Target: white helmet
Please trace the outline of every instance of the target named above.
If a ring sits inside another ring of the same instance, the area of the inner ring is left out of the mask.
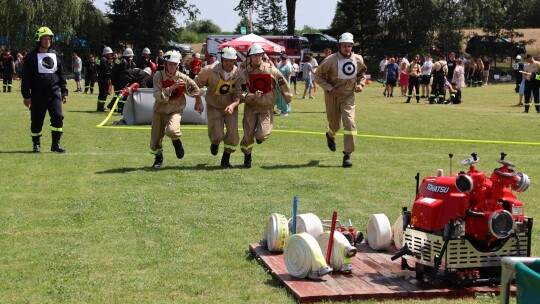
[[[347,32],[345,33],[343,33],[339,38],[337,43],[339,44],[342,43],[354,43],[353,36],[351,33]]]
[[[522,57],[519,55],[517,55],[515,59],[518,60],[522,60]]]
[[[150,48],[144,48],[142,52],[142,54],[151,54],[150,50],[148,49]]]
[[[264,53],[264,50],[262,46],[258,43],[253,43],[248,50],[248,55],[252,55],[257,54]]]
[[[134,56],[134,54],[131,48],[126,48],[124,51],[122,56],[125,57],[130,56]]]
[[[199,59],[200,58],[200,54],[199,53],[195,53],[195,58]]]
[[[222,58],[236,60],[237,58],[237,51],[232,47],[226,47],[221,51],[223,52],[222,57]]]
[[[180,53],[176,51],[169,51],[165,54],[164,59],[169,62],[178,63],[179,65],[181,58],[182,58]]]
[[[143,69],[144,72],[149,75],[152,75],[152,71],[150,67],[147,67]]]
[[[105,47],[102,52],[102,55],[111,54],[113,53],[112,49],[109,47]]]

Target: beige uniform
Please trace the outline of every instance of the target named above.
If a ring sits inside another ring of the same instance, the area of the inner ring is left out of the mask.
[[[178,138],[182,135],[180,127],[181,116],[186,105],[185,94],[191,97],[196,96],[200,94],[200,90],[196,83],[186,75],[177,71],[172,77],[167,76],[165,70],[157,72],[153,78],[153,93],[155,100],[152,123],[150,148],[154,154],[161,153],[163,148],[162,143],[165,134],[172,139]],[[181,87],[173,91],[170,87],[180,78],[185,82],[182,93],[180,93]]]
[[[216,63],[207,66],[195,77],[194,81],[200,87],[208,86],[208,89],[205,97],[208,120],[208,135],[212,144],[219,144],[222,140],[224,143],[224,148],[227,153],[233,153],[236,149],[239,141],[238,124],[238,108],[235,108],[232,114],[225,113],[225,108],[231,104],[235,99],[236,95],[234,91],[235,86],[234,84],[238,79],[237,75],[238,69],[235,65],[230,73],[225,72],[221,63]],[[224,125],[228,131],[224,132]]]
[[[339,51],[326,58],[319,66],[315,74],[315,80],[325,92],[325,100],[329,134],[333,138],[341,127],[342,122],[344,129],[344,153],[348,155],[355,151],[355,140],[357,132],[355,122],[355,102],[354,89],[358,84],[365,85],[365,74],[367,68],[363,61],[362,56],[352,53],[350,58],[345,58]],[[342,64],[345,59],[350,59],[356,63],[356,71],[346,70],[348,75],[354,71],[354,77],[346,79],[339,70],[340,61],[343,69],[351,64]],[[334,96],[329,93],[333,88],[337,89],[342,93],[338,97]]]
[[[244,110],[243,125],[244,135],[240,144],[240,149],[246,154],[250,154],[252,149],[255,137],[260,143],[268,138],[271,133],[273,126],[273,108],[276,104],[278,89],[287,103],[291,102],[293,96],[291,92],[287,81],[279,70],[268,63],[262,62],[258,69],[249,65],[242,71],[238,74],[239,80],[236,84],[236,89],[239,94],[241,101],[245,103]],[[261,96],[258,100],[254,93],[250,92],[249,74],[270,74],[271,84],[271,90]],[[241,89],[245,86],[245,90]]]

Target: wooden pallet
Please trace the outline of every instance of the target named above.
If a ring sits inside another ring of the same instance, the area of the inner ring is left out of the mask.
[[[416,298],[420,299],[435,298],[463,298],[499,294],[499,286],[487,286],[459,287],[440,281],[433,284],[419,281],[415,277],[415,272],[401,269],[400,260],[390,261],[391,254],[374,251],[367,244],[363,243],[358,247],[358,254],[350,260],[354,268],[351,275],[335,274],[326,275],[319,281],[295,278],[289,275],[285,266],[282,254],[269,252],[266,247],[262,247],[257,242],[249,245],[250,251],[258,258],[259,262],[295,296],[300,303],[307,303],[325,300],[340,301],[368,299],[403,299]],[[515,286],[511,286],[511,294],[515,294]]]

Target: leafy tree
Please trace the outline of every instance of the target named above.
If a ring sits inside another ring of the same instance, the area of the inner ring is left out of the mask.
[[[240,0],[234,10],[238,12],[240,17],[246,17],[251,9],[258,12],[260,18],[261,14],[266,15],[259,20],[271,20],[271,25],[267,26],[259,23],[259,27],[263,31],[279,33],[284,31],[283,24],[285,16],[281,7],[281,1],[277,0]],[[286,8],[287,34],[292,35],[294,34],[295,24],[296,0],[285,0]],[[269,7],[271,11],[266,11]]]
[[[250,24],[249,19],[245,16],[243,16],[240,21],[236,27],[234,31],[235,34],[241,34],[241,29],[242,27],[246,27],[246,29],[248,29],[250,28]]]
[[[221,28],[210,20],[197,20],[190,23],[186,26],[185,30],[197,33],[219,33],[221,32]]]
[[[296,4],[297,0],[286,0],[287,22],[287,34],[290,35],[294,35],[295,29],[295,20]]]
[[[266,0],[263,5],[259,6],[257,10],[258,16],[257,21],[255,24],[258,33],[265,35],[272,33],[275,34],[280,34],[284,32],[285,28],[284,23],[285,19],[285,15],[283,9],[281,5],[281,0]]]
[[[177,23],[174,14],[181,14],[188,17],[186,21],[193,20],[199,12],[197,8],[191,5],[188,5],[187,0],[161,0],[157,1],[149,0],[113,0],[107,3],[111,12],[107,15],[111,20],[109,28],[111,36],[110,45],[114,47],[125,47],[130,46],[137,49],[141,49],[145,47],[154,48],[162,47],[168,41],[175,37],[175,33],[179,31]]]

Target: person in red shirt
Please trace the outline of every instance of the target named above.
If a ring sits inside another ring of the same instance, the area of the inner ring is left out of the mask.
[[[200,59],[200,55],[199,53],[195,53],[194,58],[192,58],[189,64],[190,68],[190,78],[194,79],[196,75],[198,75],[202,67],[202,60]]]

